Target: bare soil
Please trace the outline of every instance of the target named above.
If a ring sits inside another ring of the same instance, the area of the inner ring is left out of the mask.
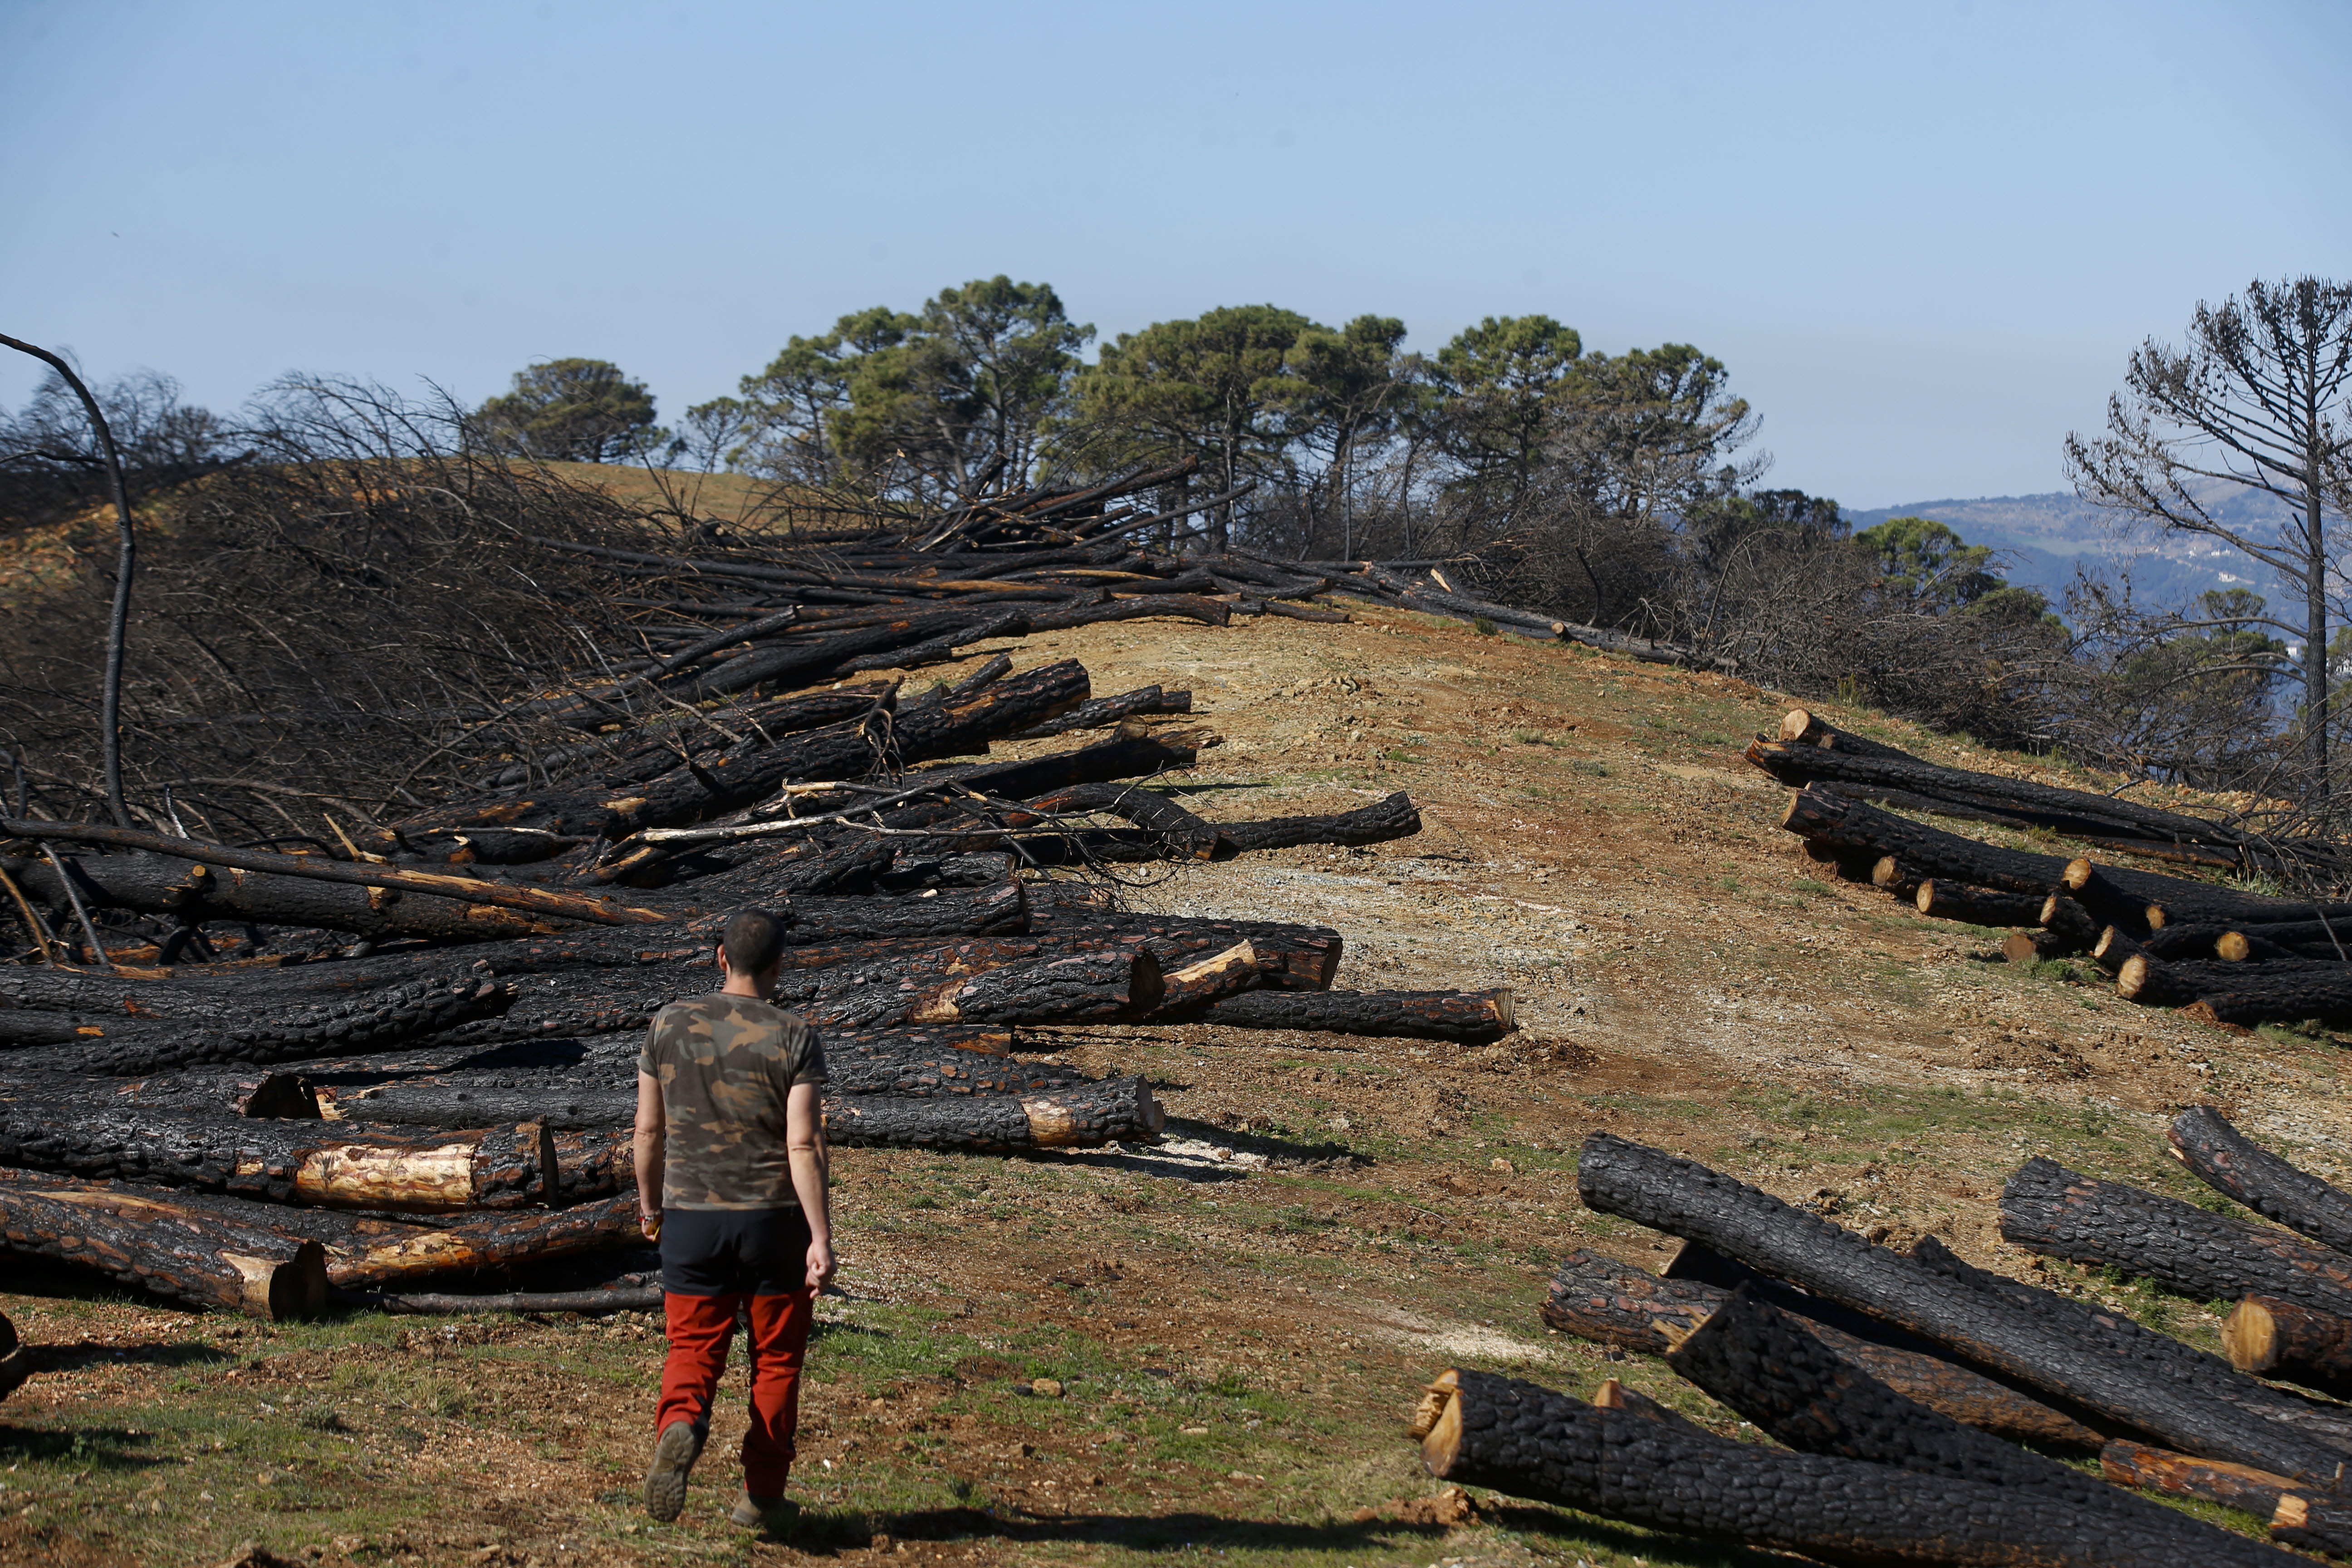
[[[822,1303],[793,1490],[807,1511],[790,1540],[765,1542],[725,1523],[742,1418],[738,1367],[684,1519],[653,1527],[635,1506],[662,1343],[655,1320],[351,1319],[270,1328],[112,1295],[14,1264],[0,1300],[47,1367],[0,1408],[0,1563],[223,1563],[257,1542],[254,1563],[551,1564],[793,1561],[1496,1564],[1779,1562],[1481,1494],[1463,1499],[1423,1475],[1404,1426],[1421,1384],[1452,1363],[1507,1369],[1581,1394],[1615,1374],[1729,1434],[1738,1421],[1652,1363],[1549,1334],[1535,1313],[1558,1253],[1581,1243],[1656,1265],[1672,1245],[1579,1205],[1574,1150],[1596,1127],[1691,1154],[1895,1246],[1932,1231],[1975,1261],[2120,1305],[2153,1325],[2212,1344],[2209,1308],[2040,1262],[1997,1239],[1994,1204],[2006,1173],[2029,1154],[2201,1198],[2160,1147],[2163,1118],[2199,1099],[2327,1176],[2352,1169],[2336,1039],[2269,1029],[2242,1038],[2121,1002],[2088,966],[2001,964],[1994,931],[1928,921],[1873,889],[1819,881],[1776,826],[1786,795],[1738,755],[1790,702],[1732,679],[1646,667],[1373,608],[1351,625],[1121,623],[1015,645],[1020,662],[1082,657],[1102,694],[1151,682],[1187,687],[1222,743],[1174,785],[1213,819],[1339,809],[1402,788],[1423,806],[1422,836],[1367,849],[1301,848],[1221,865],[1134,868],[1135,908],[1330,922],[1349,936],[1342,987],[1516,987],[1522,1031],[1489,1047],[1185,1027],[1069,1030],[1053,1044],[1088,1070],[1148,1072],[1174,1118],[1166,1147],[1000,1161],[857,1150],[838,1157],[845,1294]],[[2037,771],[1865,713],[1832,717],[1940,761]]]

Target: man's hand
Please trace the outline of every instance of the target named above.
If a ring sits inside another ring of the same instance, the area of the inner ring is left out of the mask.
[[[658,1209],[641,1209],[640,1215],[641,1231],[646,1241],[656,1244],[659,1240],[663,1220],[662,1211]]]
[[[807,1254],[807,1284],[812,1292],[821,1292],[834,1278],[837,1270],[837,1262],[829,1238],[812,1239]]]

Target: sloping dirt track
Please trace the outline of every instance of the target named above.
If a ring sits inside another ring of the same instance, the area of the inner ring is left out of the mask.
[[[1516,986],[1522,1031],[1489,1047],[1185,1027],[1072,1029],[1049,1043],[1087,1069],[1149,1072],[1174,1119],[1165,1148],[1003,1161],[856,1150],[838,1158],[845,1295],[824,1303],[794,1489],[809,1512],[791,1542],[759,1542],[725,1524],[740,1405],[725,1406],[685,1519],[652,1528],[634,1506],[661,1343],[654,1321],[355,1319],[273,1329],[85,1293],[13,1264],[0,1300],[49,1368],[0,1407],[0,1563],[216,1563],[242,1551],[330,1563],[661,1563],[830,1558],[920,1563],[1716,1563],[1749,1558],[1550,1510],[1447,1494],[1420,1474],[1403,1427],[1420,1383],[1451,1363],[1511,1368],[1582,1394],[1612,1373],[1727,1433],[1738,1424],[1657,1366],[1548,1334],[1535,1312],[1558,1253],[1581,1243],[1655,1265],[1671,1247],[1576,1201],[1573,1151],[1595,1127],[1686,1152],[1896,1245],[1933,1231],[1971,1259],[2108,1301],[2210,1345],[2210,1312],[2030,1258],[1992,1234],[2000,1182],[2029,1153],[2194,1197],[2159,1145],[2162,1117],[2200,1098],[2325,1175],[2352,1168],[2334,1039],[2269,1030],[2242,1039],[2122,1002],[2093,974],[1990,962],[1998,933],[1926,921],[1871,888],[1819,882],[1776,825],[1786,795],[1738,756],[1790,704],[1745,684],[1363,609],[1353,625],[1119,623],[1017,645],[1021,664],[1079,656],[1102,693],[1157,681],[1194,691],[1194,717],[1224,738],[1192,775],[1161,781],[1210,818],[1340,809],[1403,787],[1424,807],[1423,834],[1369,849],[1293,849],[1213,867],[1129,868],[1136,908],[1328,921],[1348,933],[1342,987]],[[1872,716],[1832,711],[1836,721],[1961,765],[2027,769]]]

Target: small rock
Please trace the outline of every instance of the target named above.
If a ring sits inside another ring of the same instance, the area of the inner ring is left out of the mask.
[[[1506,1174],[1514,1173],[1516,1169],[1511,1161],[1498,1155],[1490,1161],[1490,1169],[1497,1173]]]
[[[1065,1393],[1064,1385],[1060,1381],[1053,1378],[1036,1378],[1030,1385],[1032,1391],[1037,1397],[1051,1398],[1061,1398]]]

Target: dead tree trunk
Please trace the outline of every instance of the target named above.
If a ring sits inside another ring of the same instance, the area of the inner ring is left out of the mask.
[[[191,1304],[228,1308],[271,1322],[315,1313],[323,1303],[327,1282],[322,1248],[315,1240],[290,1238],[257,1225],[238,1223],[206,1211],[67,1178],[38,1177],[20,1173],[0,1182],[0,1237],[10,1250],[50,1257]]]
[[[2232,1365],[2248,1373],[2294,1383],[2341,1397],[2352,1388],[2352,1320],[2272,1296],[2246,1296],[2222,1327],[2223,1349]]]
[[[150,1184],[192,1187],[286,1203],[365,1209],[439,1211],[512,1207],[552,1195],[557,1162],[551,1135],[544,1124],[526,1123],[428,1139],[346,1133],[324,1121],[173,1116],[126,1108],[95,1111],[46,1107],[17,1101],[0,1108],[0,1163],[97,1180],[115,1178]]]
[[[2106,1438],[2075,1418],[1937,1354],[1927,1342],[1833,1304],[1768,1285],[1764,1287],[1773,1305],[1805,1317],[1807,1329],[1836,1355],[1906,1397],[1961,1423],[2013,1441],[2058,1451],[2097,1452]],[[1565,1257],[1540,1312],[1548,1327],[1585,1339],[1661,1355],[1731,1299],[1728,1288],[1696,1279],[1664,1279],[1580,1247]]]
[[[2269,1521],[2272,1541],[2338,1558],[2352,1556],[2352,1507],[2285,1478],[2247,1467],[2200,1459],[2118,1439],[2102,1454],[2102,1472],[2110,1483],[2176,1497],[2201,1499],[2263,1518]]]
[[[2096,1266],[2109,1266],[2201,1300],[2233,1300],[2254,1294],[2274,1296],[2339,1316],[2352,1316],[2352,1258],[2273,1227],[2254,1226],[2130,1186],[2087,1177],[2041,1156],[2022,1165],[2004,1187],[2000,1205],[2000,1233],[2005,1239],[2043,1254]]]
[[[1217,1002],[1199,1016],[1202,1022],[1231,1027],[1316,1031],[1483,1043],[1501,1037],[1517,1028],[1512,988],[1498,987],[1482,992],[1309,992],[1273,989],[1250,990]]]
[[[1745,1286],[1665,1358],[1672,1368],[1781,1443],[1799,1451],[1890,1466],[1923,1476],[1977,1482],[2011,1492],[2024,1511],[2112,1512],[2119,1529],[2145,1537],[2173,1537],[2179,1562],[2274,1563],[2276,1552],[2145,1500],[1915,1404],[1832,1353],[1802,1321],[1777,1309]]]
[[[14,1325],[0,1312],[0,1399],[4,1399],[28,1378],[33,1370],[33,1352],[19,1337]]]
[[[2043,900],[2028,894],[2017,894],[1950,880],[1931,879],[1921,881],[1914,899],[1922,915],[1988,926],[2021,926],[2038,922]]]
[[[953,978],[909,996],[895,1019],[915,1024],[986,1023],[1029,1024],[1098,1021],[1147,1013],[1159,1003],[1163,989],[1158,963],[1147,951],[1085,954],[995,969],[964,978]]]
[[[1151,1142],[1164,1124],[1164,1115],[1139,1076],[1031,1095],[976,1098],[829,1097],[824,1103],[825,1133],[831,1142],[848,1146],[912,1147],[944,1151],[1005,1152],[1031,1149],[1095,1147],[1109,1142]]]
[[[2145,1432],[2184,1450],[2304,1477],[2332,1478],[2347,1452],[2290,1427],[2270,1413],[2286,1400],[2215,1361],[2216,1375],[2196,1385],[2081,1321],[2032,1314],[1862,1239],[1706,1167],[1603,1133],[1594,1133],[1583,1144],[1578,1185],[1588,1206],[1692,1239],[1752,1268],[1942,1344],[1971,1363],[2130,1430]],[[2232,1376],[2244,1385],[2241,1404],[2213,1397],[2209,1387]]]
[[[2210,1106],[2192,1106],[2175,1118],[2167,1132],[2176,1158],[2211,1186],[2254,1211],[2329,1247],[2352,1257],[2352,1196],[2252,1142]]]
[[[1529,1383],[1455,1368],[1433,1384],[1419,1427],[1423,1467],[1433,1476],[1663,1529],[1844,1563],[2031,1564],[2044,1568],[2179,1568],[2179,1534],[2137,1529],[2112,1512],[2055,1505],[2019,1508],[2014,1494],[1980,1481],[1916,1475],[1889,1466],[1772,1448],[1705,1435],[1625,1411],[1601,1410]]]
[[[440,1033],[465,1022],[505,1014],[515,999],[514,988],[485,979],[430,980],[369,992],[349,1001],[290,1011],[278,1017],[225,1027],[195,1028],[131,1020],[102,1026],[105,1032],[87,1045],[33,1048],[11,1054],[7,1066],[29,1072],[139,1076],[209,1064],[287,1062],[376,1049]],[[99,1026],[86,1026],[79,1033],[98,1034]]]
[[[643,1245],[633,1194],[552,1212],[532,1211],[430,1227],[372,1222],[355,1224],[343,1239],[326,1244],[326,1281],[341,1288],[380,1286],[436,1275],[496,1268],[587,1252]]]

